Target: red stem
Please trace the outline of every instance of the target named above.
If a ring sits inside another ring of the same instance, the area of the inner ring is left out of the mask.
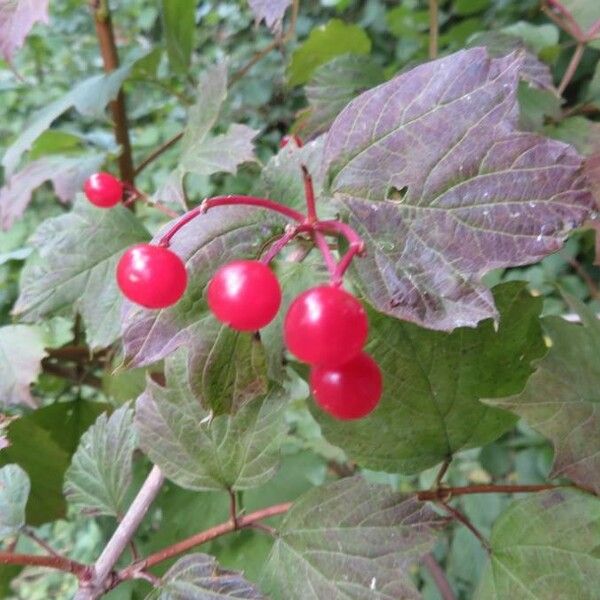
[[[45,556],[22,554],[17,554],[9,552],[0,552],[0,564],[7,564],[29,566],[37,566],[46,567],[74,574],[80,579],[86,578],[89,574],[89,569],[87,566],[62,556]]]
[[[342,284],[341,278],[337,277],[336,273],[337,271],[337,264],[335,259],[323,234],[319,230],[314,230],[313,237],[315,243],[321,253],[328,270],[333,285],[338,286]]]
[[[200,545],[231,532],[252,526],[257,522],[273,516],[284,514],[291,508],[292,503],[283,503],[259,510],[244,516],[238,517],[235,521],[231,519],[226,522],[199,533],[150,555],[144,559],[133,563],[118,573],[115,579],[115,583],[135,577],[137,572],[146,570],[162,562],[185,552],[196,546]]]
[[[515,485],[502,485],[490,484],[488,485],[467,486],[455,487],[442,487],[438,489],[430,490],[425,490],[417,492],[417,498],[422,501],[432,500],[433,501],[440,500],[447,501],[452,497],[473,494],[498,493],[527,493],[543,491],[567,486],[551,484]]]
[[[288,226],[286,232],[270,246],[265,255],[261,258],[261,262],[265,264],[269,264],[277,255],[299,232],[300,226],[292,227]]]
[[[432,553],[427,553],[421,560],[422,564],[426,567],[433,579],[438,589],[443,600],[456,600],[456,597],[445,574]]]
[[[486,539],[481,533],[468,518],[468,517],[456,509],[452,507],[444,502],[438,503],[454,518],[468,528],[479,541],[488,553],[492,551],[489,543]]]
[[[313,182],[306,166],[302,164],[301,168],[303,176],[304,188],[307,211],[308,222],[313,223],[317,222],[316,203]]]

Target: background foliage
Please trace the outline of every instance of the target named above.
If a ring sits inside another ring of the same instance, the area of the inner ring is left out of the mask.
[[[190,261],[193,286],[177,308],[154,315],[123,304],[111,274],[124,248],[155,235],[167,219],[144,204],[100,213],[75,196],[86,176],[103,165],[116,173],[119,151],[106,105],[123,83],[126,94],[134,165],[184,129],[183,140],[169,148],[136,178],[136,186],[175,211],[215,194],[261,192],[297,208],[303,204],[299,162],[313,169],[318,194],[330,189],[354,195],[344,206],[358,229],[373,227],[384,242],[353,274],[357,291],[374,277],[371,257],[396,265],[399,235],[356,216],[378,191],[352,188],[342,148],[324,147],[326,163],[336,165],[333,181],[318,179],[323,141],[316,140],[299,151],[277,149],[281,137],[292,130],[311,137],[326,131],[345,105],[361,92],[427,61],[430,39],[427,1],[325,0],[301,3],[294,30],[289,33],[290,9],[282,21],[259,1],[114,1],[110,6],[123,67],[105,76],[89,6],[76,0],[51,0],[48,25],[36,23],[23,46],[5,37],[0,64],[0,359],[0,526],[4,547],[36,553],[36,536],[81,563],[94,562],[155,461],[169,478],[134,538],[142,557],[228,519],[228,488],[246,513],[303,496],[277,525],[281,533],[276,542],[253,528],[215,539],[181,560],[161,563],[153,572],[165,575],[165,599],[184,580],[200,599],[210,586],[231,585],[229,597],[306,598],[305,579],[319,581],[312,598],[341,598],[346,586],[369,594],[374,577],[390,597],[441,599],[430,560],[441,565],[457,599],[541,597],[598,598],[599,501],[595,496],[571,488],[524,497],[505,494],[463,495],[451,503],[490,544],[493,557],[472,531],[456,520],[442,528],[445,510],[416,501],[412,492],[434,486],[440,463],[451,456],[446,485],[541,484],[564,477],[598,494],[598,399],[600,330],[595,316],[600,308],[594,225],[571,232],[563,247],[545,230],[543,252],[528,245],[503,262],[483,252],[478,264],[458,269],[475,291],[491,289],[500,320],[499,328],[478,303],[460,303],[460,313],[438,321],[411,305],[395,312],[412,324],[370,310],[370,352],[380,360],[388,384],[383,413],[363,422],[342,425],[313,410],[300,367],[281,366],[280,321],[262,331],[263,346],[217,325],[207,314],[202,291],[218,262],[241,255],[254,256],[283,229],[282,220],[236,208],[191,224],[188,236],[175,239],[175,250]],[[439,2],[439,55],[484,45],[495,58],[519,47],[527,49],[515,116],[520,129],[572,144],[586,159],[591,183],[600,189],[600,40],[587,44],[561,98],[555,91],[566,74],[577,43],[531,0],[451,0]],[[72,575],[0,564],[0,598],[71,598],[78,584]],[[303,262],[277,266],[289,302],[296,293],[324,277],[312,255]],[[584,30],[600,17],[596,0],[566,1]],[[135,579],[107,594],[110,599],[145,598],[151,586]],[[357,535],[367,539],[360,558],[311,559],[357,543]],[[274,40],[271,28],[287,37],[248,68],[248,61]],[[388,562],[382,540],[393,534],[404,540]],[[379,311],[388,299],[368,289],[365,295]],[[537,224],[537,209],[523,204],[528,216],[517,223]],[[335,214],[339,207],[323,200],[321,215]],[[566,229],[582,215],[561,214]],[[533,542],[553,550],[538,554],[526,547]],[[0,24],[10,8],[6,1],[0,5]],[[341,478],[359,470],[366,480]],[[336,508],[324,515],[317,507],[329,504]],[[556,570],[561,580],[544,579]],[[565,314],[585,324],[567,323]]]

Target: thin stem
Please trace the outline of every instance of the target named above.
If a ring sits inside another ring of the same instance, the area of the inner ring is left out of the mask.
[[[46,567],[74,574],[81,580],[86,578],[89,573],[89,568],[85,565],[61,556],[44,556],[24,554],[19,554],[0,551],[0,565],[10,565],[35,566]]]
[[[434,59],[437,57],[438,53],[439,21],[438,0],[429,0],[429,58]]]
[[[585,35],[578,23],[569,10],[558,0],[547,0],[547,6],[542,7],[543,12],[557,24],[561,28],[572,36],[579,42],[584,41]]]
[[[285,233],[272,244],[260,260],[265,264],[269,264],[281,251],[299,232],[299,226],[294,227],[288,226]]]
[[[228,492],[230,500],[230,521],[236,530],[238,526],[238,515],[237,502],[236,491],[229,489]]]
[[[595,300],[600,300],[600,291],[595,281],[586,270],[582,264],[575,258],[568,258],[568,261],[571,267],[572,267],[585,283],[587,287],[591,298]]]
[[[93,577],[85,586],[81,586],[76,598],[80,600],[94,600],[102,595],[106,589],[108,580],[114,566],[125,549],[132,539],[147,511],[161,489],[164,480],[164,476],[158,467],[154,466],[139,491],[108,543],[94,565]]]
[[[445,510],[454,518],[468,528],[481,543],[485,550],[489,553],[492,551],[489,543],[481,533],[468,518],[468,517],[445,502],[439,502],[439,505]]]
[[[258,522],[271,517],[283,514],[291,508],[292,503],[283,503],[259,510],[244,516],[239,517],[236,525],[230,519],[226,522],[199,533],[150,555],[144,559],[131,564],[116,575],[115,582],[119,582],[134,577],[134,574],[142,570],[146,570],[162,562],[185,552],[195,547],[234,531],[250,527]]]
[[[336,273],[337,269],[336,261],[323,234],[319,230],[314,230],[313,235],[314,242],[321,253],[329,273],[333,285],[341,285],[341,278],[338,277]]]
[[[302,171],[307,212],[308,222],[313,223],[317,221],[316,204],[314,189],[312,178],[306,166],[301,164],[301,169]]]
[[[123,181],[133,183],[135,177],[126,108],[125,94],[121,88],[115,100],[110,103],[115,129],[115,138],[122,150],[118,159],[120,176]],[[107,1],[102,1],[94,11],[94,18],[97,36],[105,72],[109,73],[119,68],[119,60],[109,8]]]
[[[140,174],[144,169],[161,155],[177,143],[184,135],[184,131],[181,131],[170,138],[144,158],[136,168],[134,172],[136,176]]]
[[[452,461],[452,456],[446,458],[442,464],[440,469],[436,477],[435,484],[435,488],[438,489],[441,487],[442,481]]]
[[[216,207],[223,206],[241,205],[246,206],[254,206],[274,211],[300,223],[304,222],[304,215],[301,213],[291,208],[271,200],[249,196],[233,195],[215,197],[204,200],[201,205],[185,214],[178,222],[174,224],[160,240],[159,245],[168,247],[171,240],[178,231],[188,223],[197,217],[211,209]]]
[[[486,485],[469,486],[451,487],[442,487],[438,489],[417,491],[417,498],[422,501],[431,501],[442,500],[447,501],[453,497],[464,495],[494,493],[530,493],[554,489],[568,486],[552,484],[514,485],[505,485],[490,484]]]
[[[582,59],[585,49],[585,44],[579,41],[569,64],[557,89],[558,93],[562,96],[566,88],[571,81]]]
[[[432,553],[428,553],[421,558],[421,562],[429,572],[434,581],[434,582],[440,593],[442,600],[456,600],[456,597],[448,580],[445,574]]]
[[[130,196],[126,203],[140,200],[148,206],[153,207],[171,218],[178,218],[180,214],[159,203],[152,200],[144,193],[132,185],[125,184],[126,186],[126,190]]]
[[[26,527],[22,531],[24,535],[28,537],[49,554],[55,557],[61,557],[61,555],[42,539],[38,537],[36,533],[31,529]]]

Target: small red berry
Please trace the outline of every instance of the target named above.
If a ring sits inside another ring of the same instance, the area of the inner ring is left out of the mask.
[[[344,364],[334,367],[315,366],[311,371],[310,378],[310,388],[316,402],[322,409],[338,419],[345,420],[358,419],[364,417],[374,410],[382,396],[382,377],[381,372],[377,364],[370,356],[363,352]]]
[[[250,260],[239,260],[227,264],[219,268],[209,283],[207,293],[208,305],[218,320],[239,331],[255,331],[265,326],[275,318],[281,303],[281,289],[277,278],[268,266],[261,262]]]
[[[280,149],[284,148],[292,141],[294,142],[297,148],[301,148],[303,145],[301,138],[296,135],[292,134],[283,136],[281,140],[279,145]]]
[[[177,254],[165,247],[142,243],[129,248],[121,258],[117,266],[117,282],[124,295],[133,302],[148,308],[154,309],[165,308],[177,302],[184,293],[187,285],[187,272],[184,264]]]
[[[307,290],[298,296],[290,306],[284,321],[284,340],[289,351],[302,361],[310,364],[329,365],[343,364],[361,352],[367,338],[368,330],[367,318],[361,303],[352,295],[340,288],[324,285]]]
[[[114,206],[121,202],[123,195],[123,182],[109,173],[104,172],[100,172],[92,175],[84,182],[84,192],[89,201],[96,206],[103,208],[109,208]]]

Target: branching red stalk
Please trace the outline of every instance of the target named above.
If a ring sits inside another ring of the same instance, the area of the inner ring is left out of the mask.
[[[138,200],[143,202],[147,205],[158,210],[171,218],[176,218],[180,216],[180,214],[157,202],[152,201],[148,196],[134,186],[130,184],[125,183],[125,189],[129,196],[125,203],[126,205],[131,202],[134,202]]]
[[[299,226],[288,226],[285,233],[272,244],[267,251],[261,258],[261,262],[268,265],[281,251],[299,232]]]
[[[557,89],[559,96],[563,94],[566,88],[571,81],[582,59],[585,49],[585,42],[578,42],[577,46],[561,81]]]
[[[337,277],[336,270],[337,272],[337,264],[335,259],[323,234],[319,230],[314,230],[313,237],[315,244],[321,253],[329,273],[333,285],[341,285],[341,278]]]

